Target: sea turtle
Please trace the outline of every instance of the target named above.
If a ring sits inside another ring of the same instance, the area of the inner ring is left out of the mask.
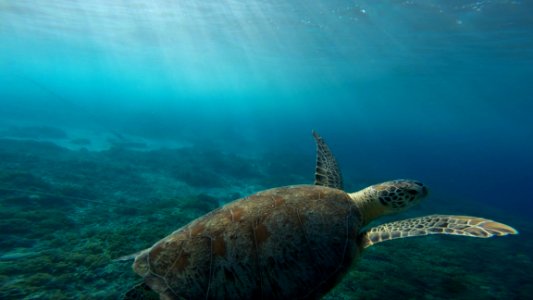
[[[379,217],[405,210],[415,205],[429,193],[425,185],[415,180],[395,180],[373,185],[355,193],[344,193],[342,177],[336,161],[328,146],[318,134],[313,132],[317,147],[317,159],[314,185],[298,185],[269,189],[229,203],[195,220],[162,239],[149,248],[129,257],[135,258],[132,269],[145,280],[126,293],[124,299],[144,299],[151,290],[159,294],[160,299],[319,299],[337,284],[364,249],[375,244],[392,239],[433,234],[447,234],[486,238],[518,233],[515,229],[501,223],[477,217],[446,215],[432,215],[388,223],[368,229],[364,227]]]

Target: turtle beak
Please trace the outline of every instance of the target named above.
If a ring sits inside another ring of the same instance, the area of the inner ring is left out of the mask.
[[[428,195],[429,191],[427,187],[425,185],[418,181],[414,181],[414,183],[417,187],[416,190],[418,191],[419,195],[419,197],[426,197]]]
[[[422,197],[426,197],[427,196],[429,192],[428,188],[424,186],[425,187],[422,187],[421,191],[421,195]]]

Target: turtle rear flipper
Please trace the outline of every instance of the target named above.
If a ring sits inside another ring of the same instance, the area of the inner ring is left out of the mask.
[[[136,285],[126,292],[122,298],[122,300],[158,300],[160,299],[159,295],[155,292],[147,285],[143,282]]]
[[[494,236],[501,236],[518,233],[515,229],[507,225],[483,218],[467,216],[441,215],[431,215],[422,217],[403,220],[384,224],[370,229],[360,234],[361,247],[365,248],[381,242],[394,239],[435,234],[440,234],[457,235],[473,237],[488,238]]]
[[[343,179],[338,165],[336,160],[328,146],[325,142],[323,138],[318,135],[314,130],[312,133],[316,143],[317,149],[316,169],[315,174],[315,185],[319,185],[338,189],[343,191]]]

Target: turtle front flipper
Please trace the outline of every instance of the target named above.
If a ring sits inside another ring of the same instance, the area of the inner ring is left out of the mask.
[[[518,234],[517,230],[507,225],[483,218],[467,216],[441,215],[432,215],[387,223],[370,229],[360,234],[361,247],[365,248],[381,242],[394,239],[435,234],[440,234],[457,235],[473,237],[488,238],[494,236],[504,236],[510,234]]]
[[[314,184],[338,189],[343,191],[343,181],[341,173],[335,158],[332,153],[328,146],[323,139],[313,130],[313,136],[316,142],[317,148],[317,156],[316,163],[315,180]]]
[[[160,299],[159,295],[150,288],[146,283],[143,282],[138,284],[133,287],[123,295],[122,300],[156,300]]]

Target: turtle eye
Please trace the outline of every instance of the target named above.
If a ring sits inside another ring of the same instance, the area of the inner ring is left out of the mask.
[[[413,190],[409,189],[408,191],[407,189],[407,193],[411,195],[416,195],[419,193],[415,190]]]

